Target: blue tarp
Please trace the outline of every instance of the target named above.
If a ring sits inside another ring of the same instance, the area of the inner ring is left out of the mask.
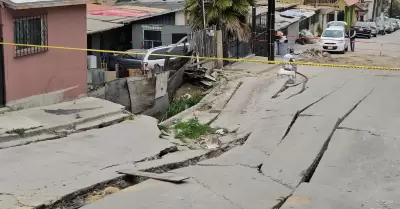
[[[304,12],[296,10],[287,10],[285,11],[280,13],[281,16],[288,17],[293,17],[291,18],[297,17],[302,18],[302,17],[306,18],[310,17],[316,13],[312,11],[306,12]]]
[[[281,16],[294,17],[301,17],[306,16],[304,13],[296,11],[288,10],[285,11],[280,13]]]

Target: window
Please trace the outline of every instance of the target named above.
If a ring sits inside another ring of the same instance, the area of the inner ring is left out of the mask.
[[[169,53],[172,55],[185,55],[185,47],[183,46],[177,46]]]
[[[48,48],[42,46],[47,46],[47,15],[38,15],[40,16],[24,17],[19,17],[14,19],[14,43],[19,44],[25,44],[25,46],[19,46],[15,46],[15,56],[18,57],[37,53],[49,50]],[[27,45],[37,45],[35,46],[26,46]]]
[[[168,48],[162,48],[164,49],[159,49],[152,52],[148,59],[149,60],[165,59],[165,56],[160,56],[167,53],[166,52],[170,49]],[[153,55],[153,54],[157,54],[158,55]]]
[[[121,57],[124,59],[135,59],[130,55],[126,54]]]
[[[325,31],[322,35],[322,37],[333,38],[341,38],[345,35],[344,34],[342,30],[325,30]]]

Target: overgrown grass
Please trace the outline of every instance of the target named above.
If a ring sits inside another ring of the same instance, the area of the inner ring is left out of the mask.
[[[189,139],[193,139],[195,140],[206,134],[210,133],[214,130],[208,125],[206,124],[202,124],[195,118],[193,118],[187,121],[178,123],[174,126],[175,132],[175,137],[179,139],[185,139],[185,138]]]
[[[205,95],[198,94],[194,94],[189,98],[183,98],[176,100],[172,101],[169,106],[167,110],[166,109],[165,118],[167,119],[199,103],[204,96]]]

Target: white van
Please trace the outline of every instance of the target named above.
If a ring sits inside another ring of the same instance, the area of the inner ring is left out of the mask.
[[[155,64],[157,64],[160,66],[164,66],[164,64],[166,56],[161,56],[165,54],[166,54],[168,50],[175,46],[176,46],[170,53],[170,55],[176,55],[181,56],[185,55],[186,51],[189,46],[188,42],[187,44],[180,44],[177,46],[174,44],[152,48],[147,50],[147,53],[144,55],[143,60],[143,65],[142,70],[146,71],[150,69],[154,69]],[[170,57],[171,61],[177,57]]]
[[[350,41],[348,35],[345,31],[347,31],[342,27],[332,27],[325,29],[323,33],[321,35],[321,46],[323,51],[328,51],[345,53],[346,50],[347,52],[349,47]]]

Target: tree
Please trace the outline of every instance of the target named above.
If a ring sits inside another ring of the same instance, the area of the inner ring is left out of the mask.
[[[237,37],[241,41],[245,40],[249,38],[251,34],[250,28],[248,23],[250,12],[250,7],[255,5],[255,0],[205,0],[205,5],[206,27],[215,25],[218,30],[224,31],[225,36],[228,35],[231,37]],[[189,23],[191,27],[194,31],[200,30],[204,28],[203,24],[202,9],[202,0],[185,0],[185,10],[189,16]]]
[[[389,9],[389,14],[392,16],[390,17],[397,18],[399,15],[400,17],[400,0],[392,0],[393,2],[391,3],[391,7]]]

